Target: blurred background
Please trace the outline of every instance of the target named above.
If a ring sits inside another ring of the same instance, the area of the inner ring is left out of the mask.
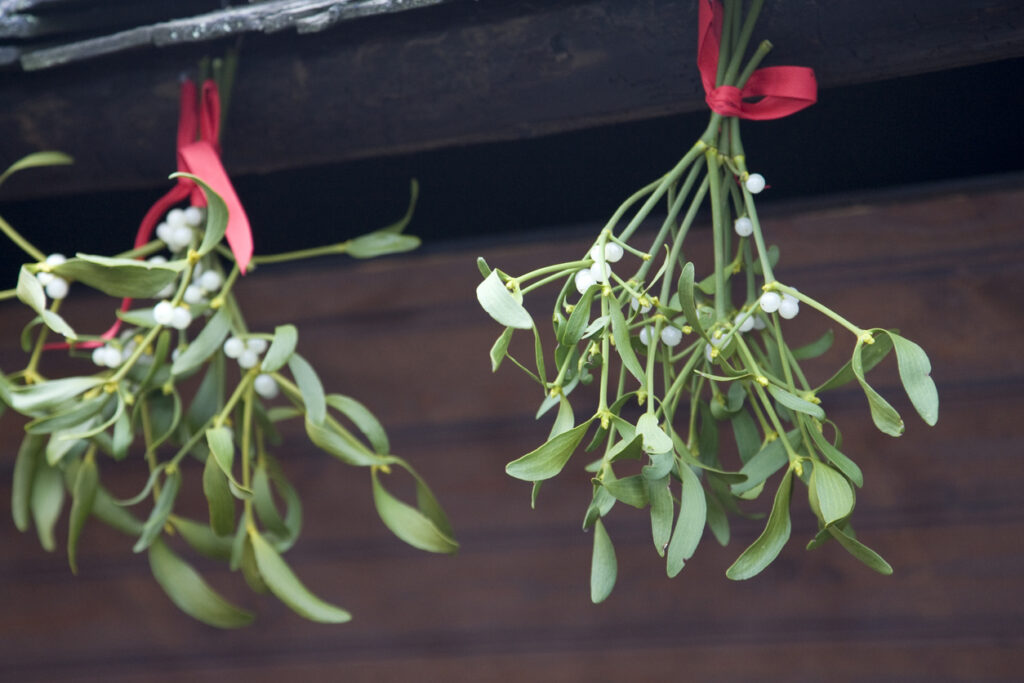
[[[743,124],[748,164],[771,185],[759,198],[767,238],[782,249],[777,275],[864,326],[895,327],[929,351],[942,403],[937,427],[923,425],[899,389],[893,360],[878,367],[876,385],[905,416],[908,433],[896,440],[874,430],[861,392],[845,386],[826,401],[865,477],[854,518],[859,535],[896,568],[893,577],[874,575],[833,544],[811,552],[802,549],[817,529],[801,495],[793,496],[793,538],[773,565],[754,580],[730,583],[723,571],[760,532],[763,521],[737,521],[726,549],[707,534],[684,572],[670,581],[652,545],[647,513],[617,505],[607,525],[619,556],[619,583],[605,604],[589,604],[590,535],[579,529],[591,492],[580,454],[530,509],[530,487],[504,475],[504,464],[542,443],[550,423],[532,420],[539,396],[527,377],[507,364],[492,375],[487,351],[502,330],[475,303],[476,256],[512,274],[579,257],[621,200],[672,166],[707,125],[695,67],[695,6],[663,0],[481,3],[454,1],[418,3],[323,3],[272,33],[270,2],[235,7],[151,5],[166,15],[132,15],[132,3],[48,2],[0,3],[5,70],[0,72],[0,167],[36,149],[60,149],[76,157],[76,166],[19,173],[0,191],[0,214],[45,251],[112,253],[128,247],[139,221],[173,172],[178,76],[243,36],[239,69],[223,140],[224,160],[254,226],[257,254],[336,242],[391,222],[403,214],[410,177],[421,183],[420,202],[409,232],[425,239],[419,251],[368,263],[336,258],[260,269],[235,289],[252,328],[298,325],[301,352],[319,371],[328,390],[357,396],[385,422],[395,451],[425,475],[452,518],[462,549],[454,559],[417,553],[390,535],[373,512],[369,477],[310,447],[298,425],[288,425],[276,454],[304,500],[305,527],[288,560],[307,586],[355,615],[342,627],[309,624],[218,566],[198,564],[216,587],[259,614],[255,625],[236,633],[213,630],[176,611],[126,537],[95,523],[86,528],[75,578],[62,557],[0,520],[0,679],[14,681],[339,680],[509,681],[652,680],[677,675],[699,680],[1017,681],[1022,664],[1024,541],[1022,391],[1024,139],[1019,123],[1024,46],[1024,8],[1013,2],[906,2],[872,13],[850,0],[769,3],[757,34],[778,46],[766,63],[811,65],[822,84],[818,104],[787,119]],[[263,28],[209,41],[171,41],[174,23],[205,12],[257,11]],[[0,367],[8,372],[25,364],[17,340],[29,311],[11,300],[0,306]],[[66,309],[73,325],[105,329],[111,302],[76,289]],[[7,501],[21,423],[9,414],[0,419],[0,500]],[[103,480],[121,496],[137,492],[145,473],[101,462]],[[792,322],[794,344],[820,336],[828,323],[808,310]],[[850,353],[850,340],[839,334],[835,349],[808,370],[822,380]],[[0,288],[13,287],[22,255],[0,244]],[[138,37],[129,50],[96,48],[115,30]],[[183,504],[200,515],[199,467]],[[697,254],[707,250],[711,233],[703,219],[692,236]],[[542,290],[527,303],[538,320],[550,306]],[[36,12],[36,36],[12,18]],[[109,10],[86,31],[84,9]],[[52,368],[75,368],[77,361],[54,358]],[[746,508],[766,512],[767,499]]]

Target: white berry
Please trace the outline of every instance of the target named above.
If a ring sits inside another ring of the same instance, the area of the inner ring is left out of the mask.
[[[190,206],[184,210],[184,223],[192,227],[198,227],[202,224],[204,216],[201,208],[194,206]]]
[[[683,335],[681,330],[673,326],[665,326],[661,332],[661,340],[666,346],[673,347],[680,343]]]
[[[164,300],[156,304],[153,309],[153,316],[156,323],[163,325],[167,325],[172,322],[174,311],[175,309],[169,301]]]
[[[66,258],[63,254],[57,253],[53,253],[46,257],[45,263],[51,266],[57,266],[62,264],[66,262]]]
[[[180,208],[174,208],[168,212],[165,219],[168,225],[174,228],[185,225],[185,212]]]
[[[739,332],[747,332],[754,328],[755,322],[755,316],[752,314],[746,316],[746,318],[742,312],[737,314],[734,320],[734,325],[739,325]]]
[[[707,362],[712,362],[714,358],[712,345],[706,342],[704,351]]]
[[[185,329],[192,323],[192,317],[188,309],[184,307],[176,307],[173,311],[170,323],[173,328],[181,330]]]
[[[279,389],[277,384],[273,377],[267,374],[259,374],[254,381],[254,390],[261,396],[267,399],[273,399],[278,395]]]
[[[786,319],[792,319],[799,313],[799,301],[790,295],[784,294],[778,310],[780,316]]]
[[[756,316],[752,316],[754,320],[754,330],[761,330],[765,329],[766,325],[764,319],[759,316],[755,315]]]
[[[763,176],[759,173],[750,174],[745,182],[745,186],[748,191],[753,194],[757,194],[764,190],[766,186],[766,182]]]
[[[597,283],[597,282],[592,273],[588,270],[581,270],[576,273],[574,278],[576,287],[579,293],[582,294],[586,292],[590,287]]]
[[[204,271],[198,281],[199,286],[204,290],[209,293],[215,292],[220,289],[223,282],[221,275],[216,271],[212,270]]]
[[[157,225],[155,232],[158,238],[169,246],[173,239],[173,229],[167,222],[162,222]]]
[[[160,255],[156,255],[147,259],[147,263],[158,265],[167,263],[166,257]]]
[[[605,246],[604,253],[605,261],[609,263],[618,262],[623,257],[624,252],[621,246],[615,243],[608,242]],[[600,253],[597,244],[589,252],[590,258],[596,262]]]
[[[193,237],[193,232],[191,228],[183,224],[173,227],[171,235],[171,241],[168,246],[174,251],[180,251],[190,245]]]
[[[641,342],[645,346],[649,344],[652,335],[654,331],[653,327],[649,326],[644,326],[646,327],[642,328],[639,334],[639,338]]]
[[[778,310],[781,303],[781,296],[777,293],[772,291],[770,292],[765,292],[760,298],[760,306],[765,313],[773,313]]]
[[[198,304],[205,301],[205,297],[203,289],[198,285],[194,284],[190,284],[186,289],[183,296],[185,302],[189,304]]]
[[[631,309],[635,311],[639,309],[641,313],[648,313],[651,309],[651,305],[645,305],[641,308],[639,301],[636,297],[632,297],[630,303]]]
[[[606,262],[601,268],[601,264],[596,262],[590,266],[590,272],[596,282],[603,283],[607,281],[612,269]]]
[[[268,343],[265,339],[257,338],[253,338],[246,341],[245,344],[247,349],[252,351],[257,354],[262,354],[268,348]]]
[[[46,295],[53,299],[58,300],[63,299],[67,296],[69,288],[68,282],[63,278],[55,275],[45,286]]]
[[[36,277],[40,284],[45,287],[56,277],[52,273],[41,271],[36,273]]]
[[[259,355],[250,349],[247,349],[238,356],[238,363],[241,368],[245,369],[249,369],[256,366],[259,362]]]
[[[95,348],[92,352],[91,357],[94,364],[101,367],[105,365],[105,346],[101,346]]]
[[[736,234],[742,237],[750,236],[753,231],[753,225],[751,219],[744,216],[735,220],[734,227]]]
[[[237,337],[232,336],[223,343],[223,350],[226,356],[233,359],[239,358],[246,349],[244,341]]]

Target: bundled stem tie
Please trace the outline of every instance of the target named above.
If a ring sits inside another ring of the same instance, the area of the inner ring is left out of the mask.
[[[938,397],[927,356],[921,347],[892,330],[859,327],[822,302],[775,278],[780,251],[767,243],[754,198],[768,187],[763,175],[749,172],[740,134],[740,119],[767,120],[791,115],[817,101],[813,70],[802,67],[758,67],[772,45],[765,40],[747,57],[747,48],[762,2],[699,0],[698,65],[712,114],[707,129],[674,167],[624,200],[580,259],[540,267],[515,277],[478,260],[483,281],[475,291],[483,310],[506,328],[489,351],[494,372],[508,358],[543,390],[536,418],[556,413],[547,442],[505,465],[508,475],[532,483],[534,506],[543,482],[561,473],[580,446],[593,456],[585,468],[593,498],[584,515],[583,529],[594,531],[590,586],[594,603],[607,598],[616,582],[618,563],[606,520],[617,504],[649,510],[652,542],[672,578],[690,561],[707,529],[722,546],[731,540],[730,516],[755,517],[744,508],[769,489],[768,482],[780,472],[765,529],[725,572],[730,579],[743,580],[759,574],[778,556],[791,535],[790,506],[794,485],[802,481],[819,528],[808,549],[833,541],[873,570],[887,575],[893,568],[854,533],[851,518],[863,472],[847,454],[839,428],[827,415],[823,394],[855,381],[865,393],[874,425],[889,436],[901,436],[905,426],[897,410],[868,383],[867,372],[895,350],[900,379],[914,409],[929,426],[938,419]],[[802,305],[814,310],[854,337],[852,357],[826,380],[815,386],[803,363],[827,352],[836,336],[832,328],[808,345],[790,347],[784,324],[798,314]],[[524,299],[549,283],[561,286],[550,317],[556,343],[551,354]],[[689,261],[687,237],[703,206],[710,205],[713,264]],[[515,330],[532,330],[531,362],[515,358],[511,344]],[[665,218],[653,235],[639,230],[660,203]],[[578,405],[594,398],[580,389],[596,384],[596,407],[578,419]]]

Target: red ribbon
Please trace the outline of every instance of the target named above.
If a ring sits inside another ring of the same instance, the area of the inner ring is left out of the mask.
[[[706,101],[711,110],[724,116],[753,120],[767,120],[781,118],[797,112],[817,102],[817,85],[813,70],[809,68],[788,66],[768,67],[756,69],[742,89],[731,86],[716,86],[723,18],[723,9],[719,0],[700,0],[699,9],[698,67],[706,95]],[[759,98],[756,102],[747,100]]]
[[[177,140],[177,170],[195,175],[200,178],[224,200],[228,210],[226,237],[241,273],[244,274],[253,254],[253,244],[250,225],[243,207],[221,163],[219,141],[220,103],[216,82],[209,80],[204,82],[200,99],[197,108],[195,84],[187,78],[182,83]],[[140,248],[150,241],[156,224],[172,207],[190,197],[193,205],[206,206],[205,196],[198,185],[189,178],[179,177],[175,185],[152,205],[141,220],[133,247]],[[122,322],[119,318],[98,340],[75,343],[76,348],[97,348],[117,335]],[[68,349],[67,342],[46,344],[45,349]],[[124,297],[121,306],[122,311],[128,311],[132,300]]]

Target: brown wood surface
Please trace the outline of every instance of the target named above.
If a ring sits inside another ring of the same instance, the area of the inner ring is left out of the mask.
[[[673,0],[577,0],[557,3],[520,0],[513,2],[457,2],[411,12],[360,20],[308,37],[290,33],[247,36],[236,83],[225,151],[226,168],[234,176],[488,141],[525,139],[554,133],[704,109],[704,98],[694,60],[696,48],[696,3]],[[74,171],[14,179],[4,189],[6,199],[163,185],[173,166],[179,77],[205,55],[221,55],[223,47],[215,42],[120,54],[36,73],[4,73],[0,78],[0,159],[8,162],[39,149],[60,149],[78,160]],[[798,64],[813,68],[822,87],[868,82],[1024,56],[1024,5],[1014,0],[906,0],[870,10],[859,0],[767,3],[754,39],[768,38],[777,46],[765,64]]]
[[[529,508],[529,486],[504,476],[504,463],[541,443],[549,426],[531,420],[537,391],[510,365],[491,375],[486,351],[501,330],[475,304],[476,255],[513,273],[580,254],[590,240],[561,230],[515,243],[488,243],[352,265],[323,262],[298,269],[268,268],[238,285],[242,304],[256,330],[291,321],[300,327],[300,350],[320,371],[327,388],[358,396],[388,425],[394,448],[425,474],[451,515],[463,548],[456,558],[420,554],[392,538],[373,514],[367,472],[348,469],[308,446],[296,425],[285,427],[285,445],[276,451],[305,502],[306,525],[288,559],[309,587],[354,612],[353,623],[331,627],[306,623],[275,601],[250,595],[239,577],[208,564],[211,582],[260,614],[255,625],[241,632],[218,632],[178,613],[151,578],[145,557],[131,555],[131,540],[94,523],[85,529],[77,579],[61,554],[43,553],[33,534],[18,535],[9,521],[0,523],[0,681],[332,680],[393,681],[764,680],[1015,681],[1024,663],[1024,502],[1023,361],[1019,353],[1024,326],[1018,299],[1024,288],[1024,241],[1019,228],[1024,190],[942,190],[810,208],[778,209],[766,218],[769,239],[783,247],[777,276],[833,306],[861,325],[896,326],[928,349],[942,401],[938,426],[926,428],[898,391],[892,362],[876,370],[878,387],[907,418],[907,433],[897,440],[874,431],[861,394],[848,388],[822,398],[866,476],[854,519],[860,536],[893,563],[895,575],[883,578],[857,564],[834,544],[809,553],[801,546],[815,531],[802,495],[794,495],[794,537],[775,563],[759,577],[742,583],[728,582],[723,571],[760,530],[758,521],[736,523],[727,549],[707,536],[682,574],[670,581],[652,547],[646,514],[619,505],[608,522],[619,556],[619,583],[606,604],[591,606],[587,587],[591,537],[578,528],[590,494],[579,454],[559,479],[544,485],[536,511]],[[0,368],[14,368],[23,360],[9,339],[28,316],[10,301],[0,309]],[[7,415],[0,423],[0,501],[8,501],[18,422]],[[104,479],[120,495],[132,494],[144,472],[101,462]],[[786,332],[791,339],[813,338],[826,327],[822,318],[804,310]],[[67,309],[78,322],[103,317],[97,301],[74,293]],[[201,515],[196,467],[188,467],[185,506]],[[826,365],[848,352],[850,339],[841,336]],[[708,239],[705,231],[696,233],[696,259]]]

